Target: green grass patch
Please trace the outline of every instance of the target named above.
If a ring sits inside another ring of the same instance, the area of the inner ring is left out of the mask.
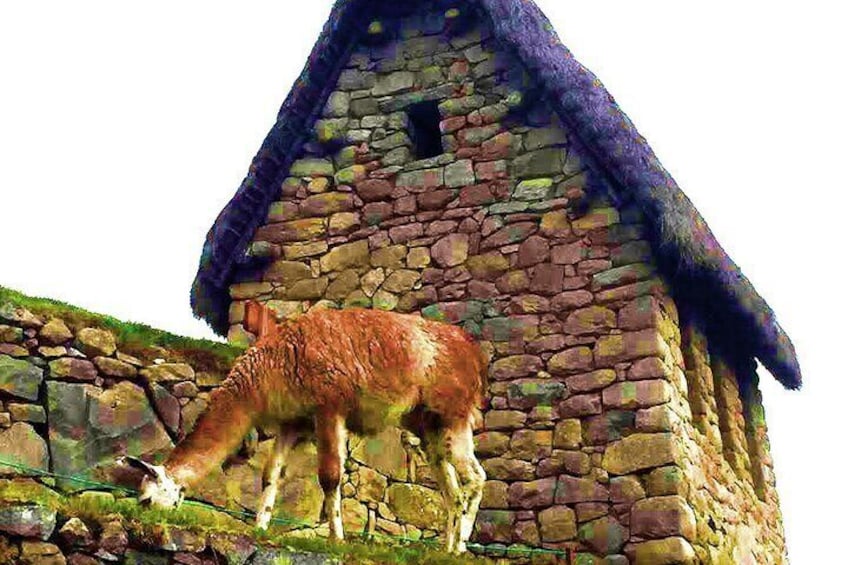
[[[154,348],[164,348],[170,353],[171,361],[190,363],[196,370],[227,373],[233,362],[244,350],[223,343],[175,335],[143,324],[122,321],[110,316],[98,314],[55,300],[28,296],[16,291],[0,286],[0,304],[9,303],[28,310],[46,321],[52,317],[61,318],[74,332],[86,327],[95,327],[111,331],[115,336],[121,351],[149,362],[162,355]]]
[[[260,546],[337,556],[345,562],[366,565],[397,564],[446,565],[492,565],[494,561],[469,554],[461,556],[450,555],[441,550],[441,541],[417,542],[398,541],[385,536],[366,538],[348,534],[348,540],[343,543],[331,543],[326,538],[298,536],[280,526],[273,526],[267,531],[260,530],[227,514],[208,507],[187,502],[174,511],[140,506],[134,497],[115,498],[112,494],[93,492],[64,496],[31,479],[0,480],[0,506],[7,504],[36,504],[55,510],[59,516],[58,527],[71,517],[77,517],[91,526],[107,515],[121,515],[125,527],[132,538],[143,539],[160,535],[163,529],[178,528],[205,535],[211,533],[248,535]]]

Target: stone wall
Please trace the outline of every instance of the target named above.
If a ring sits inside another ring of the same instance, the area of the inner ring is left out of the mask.
[[[748,475],[732,470],[750,468],[740,449],[765,445],[764,425],[720,426],[712,384],[692,387],[699,407],[692,419],[675,304],[656,270],[640,213],[619,193],[614,198],[523,68],[489,37],[485,24],[455,35],[442,12],[424,8],[399,22],[375,22],[371,30],[397,29],[397,38],[373,47],[361,46],[352,53],[302,154],[298,156],[249,252],[271,261],[265,272],[243,271],[231,287],[230,340],[248,344],[253,338],[241,325],[245,299],[265,301],[282,318],[296,317],[314,308],[362,306],[421,315],[461,325],[480,339],[492,356],[486,423],[474,440],[489,478],[472,540],[487,544],[578,549],[585,563],[717,563],[745,536],[733,521],[756,521],[764,527],[751,538],[764,544],[755,552],[763,562],[780,562],[783,550],[779,525],[763,523],[774,517],[775,499],[763,504],[752,492]],[[364,502],[377,531],[406,532],[413,516],[400,515],[389,507],[392,490],[427,475],[422,461],[399,475],[379,466],[384,460],[411,463],[399,448],[400,431],[372,440],[373,461],[353,460],[359,468],[344,494]],[[421,159],[420,128],[409,125],[417,105],[428,100],[438,105],[443,153]],[[699,494],[700,469],[712,469],[713,497]],[[747,510],[732,517],[715,505],[733,499]],[[366,496],[361,485],[366,474],[380,486]],[[722,384],[723,403],[733,398],[730,376]],[[718,443],[725,435],[736,443]]]
[[[280,563],[304,565],[328,565],[341,563],[339,559],[324,555],[297,551],[259,543],[247,534],[159,524],[140,527],[118,514],[103,514],[99,516],[73,517],[63,516],[54,509],[36,504],[20,495],[11,500],[4,499],[0,505],[0,565],[97,565],[115,563],[134,565],[269,565]],[[15,492],[43,498],[56,497],[52,491],[30,479],[0,479],[0,494],[6,497]],[[109,494],[96,493],[101,499]]]
[[[164,345],[133,346],[133,356],[124,352],[114,333],[97,325],[79,324],[76,309],[65,314],[53,307],[45,317],[0,298],[0,457],[31,468],[93,481],[137,487],[139,477],[115,467],[117,457],[127,454],[160,461],[192,427],[207,405],[209,394],[223,379],[236,351],[222,344],[205,343],[202,355],[191,355],[167,347],[177,336],[164,336]],[[188,495],[230,508],[255,510],[261,488],[261,470],[274,442],[261,432],[253,432],[242,452],[213,473]],[[304,445],[295,450],[276,511],[278,515],[315,523],[320,509],[321,493],[315,474],[315,447]],[[90,483],[61,479],[45,481],[67,493],[94,488]],[[352,508],[348,502],[346,517],[352,528],[364,525],[365,508]],[[27,472],[0,464],[0,476],[37,476],[38,472]]]
[[[89,481],[137,487],[140,476],[116,466],[116,458],[128,454],[158,461],[164,459],[176,443],[192,429],[213,390],[223,379],[236,350],[222,344],[204,344],[206,361],[188,360],[184,352],[153,343],[125,353],[115,333],[97,324],[95,316],[87,315],[81,324],[76,310],[49,307],[47,315],[20,306],[20,301],[6,300],[0,292],[0,458],[36,470],[27,471],[0,464],[0,477],[39,477],[39,470]],[[373,532],[416,539],[436,537],[442,521],[442,503],[434,482],[412,445],[399,430],[392,428],[373,438],[351,437],[344,486],[343,517],[346,530],[352,533]],[[253,431],[240,451],[189,492],[188,496],[236,510],[256,510],[261,492],[261,475],[274,441],[264,430]],[[303,443],[294,449],[288,461],[274,515],[294,524],[277,526],[283,530],[298,530],[298,535],[327,534],[326,524],[318,525],[322,496],[318,481],[315,443]],[[75,480],[39,478],[46,484],[68,493],[100,488],[95,484]],[[164,345],[178,338],[166,335],[161,341]]]
[[[758,388],[758,379],[753,361],[739,361],[711,346],[696,321],[683,319],[682,336],[673,335],[668,344],[673,350],[682,349],[682,363],[678,362],[675,372],[684,370],[689,388],[689,399],[680,396],[673,401],[683,422],[693,421],[695,425],[680,425],[678,435],[683,456],[674,486],[669,485],[669,491],[686,498],[694,511],[697,530],[695,551],[703,563],[785,563],[786,550],[775,480],[769,449],[762,398]],[[714,396],[705,396],[702,391],[714,391]],[[699,391],[698,398],[693,398],[694,391]]]

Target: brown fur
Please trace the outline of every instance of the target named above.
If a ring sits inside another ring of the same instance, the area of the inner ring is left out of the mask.
[[[277,330],[277,320],[273,310],[258,302],[251,300],[246,303],[243,324],[244,329],[253,334],[259,339]]]
[[[326,429],[335,418],[341,418],[348,429],[365,433],[375,433],[387,425],[402,425],[421,437],[481,422],[480,410],[486,386],[486,361],[478,344],[459,327],[423,319],[418,316],[363,309],[319,310],[275,327],[262,306],[248,306],[245,324],[261,335],[256,345],[238,360],[223,385],[211,394],[209,406],[199,419],[194,430],[174,449],[164,468],[185,487],[200,480],[238,446],[246,432],[254,425],[273,424],[287,430],[311,422],[321,451],[320,472],[322,487],[337,483],[341,470],[334,455],[333,434]]]

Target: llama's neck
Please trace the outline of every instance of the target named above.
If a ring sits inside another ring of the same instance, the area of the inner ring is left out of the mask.
[[[165,464],[166,471],[177,482],[185,487],[191,486],[201,480],[238,447],[255,422],[267,409],[267,376],[272,370],[273,358],[262,348],[254,348],[237,360],[228,377],[210,396],[208,406],[199,418],[194,428],[174,449]]]

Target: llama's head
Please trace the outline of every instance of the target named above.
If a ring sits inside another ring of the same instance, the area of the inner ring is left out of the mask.
[[[151,464],[131,456],[126,456],[119,459],[119,463],[125,464],[133,468],[143,471],[144,475],[140,487],[140,493],[138,499],[139,503],[165,508],[176,508],[182,503],[184,495],[183,487],[170,477],[163,466]]]

